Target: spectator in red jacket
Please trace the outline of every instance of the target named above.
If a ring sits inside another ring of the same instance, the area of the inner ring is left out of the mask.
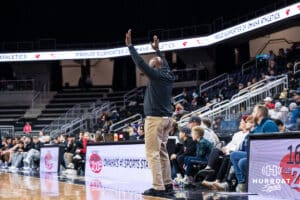
[[[90,138],[90,136],[89,132],[85,132],[83,137],[82,140],[83,148],[79,149],[78,150],[79,153],[84,154],[86,153],[86,150],[87,144]]]
[[[269,109],[274,109],[275,107],[275,105],[272,101],[274,100],[270,97],[266,97],[264,100],[264,105]]]
[[[28,123],[30,122],[26,122],[25,126],[23,127],[23,131],[25,134],[29,134],[32,130],[32,128],[30,124]]]

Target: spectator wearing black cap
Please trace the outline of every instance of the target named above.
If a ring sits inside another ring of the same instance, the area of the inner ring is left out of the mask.
[[[179,148],[179,150],[176,154],[172,154],[170,157],[172,165],[173,170],[171,171],[175,171],[176,175],[175,182],[175,184],[178,183],[183,179],[184,171],[183,167],[184,163],[184,157],[189,156],[195,156],[196,154],[196,143],[192,138],[190,129],[186,127],[182,127],[181,129],[180,127],[179,138],[182,142],[183,141],[181,148]]]
[[[207,126],[211,126],[210,121],[208,122],[207,118],[205,121],[205,124],[202,124],[202,121],[200,117],[195,115],[194,115],[190,117],[189,122],[189,128],[192,129],[196,126],[202,126],[200,127],[204,128],[204,135],[203,137],[210,142],[215,146],[219,143],[219,139],[215,133],[214,134],[213,130],[208,128]]]
[[[189,128],[191,129],[196,126],[200,126],[201,124],[201,118],[195,115],[194,115],[190,117],[189,122]]]

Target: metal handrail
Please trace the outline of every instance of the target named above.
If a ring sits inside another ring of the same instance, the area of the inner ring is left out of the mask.
[[[129,117],[118,122],[111,125],[110,127],[110,131],[113,132],[120,130],[126,126],[124,125],[120,127],[116,128],[115,127],[121,124],[125,124],[125,122],[127,122],[131,120],[132,119],[136,119],[138,117],[139,119],[138,120],[134,120],[134,121],[138,121],[143,119],[142,115],[140,114],[136,114],[134,115]]]
[[[241,72],[243,76],[244,74],[244,72],[247,71],[255,66],[257,69],[257,60],[256,59],[252,59],[248,61],[244,63],[243,62],[241,69],[242,67]],[[254,61],[255,61],[255,65],[251,65],[250,67],[246,68],[245,66],[253,62]]]
[[[184,102],[184,99],[183,92],[177,95],[172,98],[173,100],[173,104],[175,105],[182,102],[183,100]],[[178,100],[179,97],[183,97],[179,99]]]
[[[229,76],[228,73],[223,73],[225,74],[222,74],[206,82],[202,83],[199,87],[199,93],[201,96],[201,93],[210,89],[225,82],[229,80]],[[219,79],[220,79],[220,80],[210,86],[204,87],[207,85],[208,85],[213,82],[217,80]]]
[[[129,102],[132,97],[135,97],[137,92],[142,92],[143,90],[143,88],[139,87],[141,88],[135,88],[131,90],[124,94],[123,99],[123,104],[125,108],[128,101]]]
[[[253,99],[254,103],[256,103],[263,100],[263,98],[270,95],[272,89],[278,88],[281,85],[283,85],[282,89],[284,88],[288,88],[288,79],[287,75],[281,75],[279,76],[270,78],[270,79],[274,78],[278,79],[270,82],[268,82],[264,85],[257,84],[257,88],[254,88],[254,90],[247,92],[240,96],[237,96],[226,103],[223,104],[215,108],[211,109],[207,109],[207,111],[199,114],[200,117],[209,117],[211,116],[213,118],[218,114],[225,112],[226,114],[225,118],[230,118],[231,114],[230,109],[234,108],[236,105],[239,111],[242,104],[245,104],[249,110],[251,103],[251,99]],[[188,117],[185,117],[180,119],[179,126],[183,126],[187,124],[187,121]],[[263,97],[258,99],[259,95],[264,95],[260,97]]]
[[[300,63],[298,60],[296,63],[295,61],[293,68],[294,74],[298,73],[299,71],[300,73],[300,69],[298,70],[296,70],[296,68]]]
[[[217,108],[225,104],[229,103],[229,100],[227,99],[223,101],[217,103],[212,106],[213,109]]]
[[[31,108],[34,108],[36,101],[39,97],[41,94],[40,92],[36,92],[34,96],[32,97],[31,104]]]
[[[6,87],[10,85],[12,84],[17,87],[12,88],[12,90],[16,91],[29,90],[34,91],[36,86],[35,87],[36,81],[33,79],[22,79],[18,80],[0,80],[0,85],[1,89],[6,89],[2,87],[5,87],[5,85],[7,90],[9,90],[11,89]],[[31,86],[27,89],[26,87],[24,90],[24,86],[26,86],[26,83],[30,83],[32,85],[28,85]]]
[[[189,113],[182,116],[180,120],[180,121],[183,120],[187,119],[191,116],[195,114],[198,114],[204,112],[202,111],[210,110],[213,105],[218,104],[216,103],[212,103],[214,104],[210,104],[202,107]]]
[[[0,125],[0,137],[4,136],[4,134],[11,136],[13,136],[13,135],[15,131],[15,130],[14,126],[8,125]]]

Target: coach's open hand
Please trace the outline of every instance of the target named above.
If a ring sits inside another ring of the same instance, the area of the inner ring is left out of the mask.
[[[126,34],[125,41],[126,46],[128,46],[132,45],[131,34],[131,30],[130,28]]]
[[[159,40],[157,36],[155,34],[153,37],[153,42],[151,42],[151,46],[156,52],[159,48]]]

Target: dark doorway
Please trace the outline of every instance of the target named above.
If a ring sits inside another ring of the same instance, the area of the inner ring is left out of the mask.
[[[60,91],[62,88],[62,68],[59,61],[55,61],[50,64],[50,76],[51,84],[50,89],[54,91]]]
[[[135,65],[131,58],[129,57],[124,57],[120,58],[116,58],[114,61],[114,65],[113,84],[113,90],[116,91],[123,91],[130,90],[136,87],[136,72]]]

